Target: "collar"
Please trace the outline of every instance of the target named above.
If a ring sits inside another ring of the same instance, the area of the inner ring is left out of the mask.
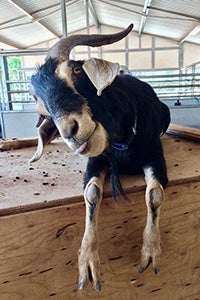
[[[127,141],[126,142],[122,144],[123,143],[111,143],[111,147],[115,149],[116,150],[120,151],[124,151],[128,149],[134,138],[136,134],[137,118],[136,118],[134,122],[134,125],[132,127],[132,131],[131,133],[127,139]]]

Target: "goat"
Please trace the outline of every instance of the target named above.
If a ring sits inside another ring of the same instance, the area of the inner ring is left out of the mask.
[[[110,35],[75,35],[62,39],[49,50],[46,61],[31,78],[31,92],[36,100],[40,118],[38,124],[38,149],[30,161],[34,162],[42,156],[44,146],[52,139],[60,134],[64,141],[76,154],[86,156],[88,160],[84,182],[84,197],[86,208],[86,219],[85,230],[80,249],[78,261],[79,265],[79,289],[83,289],[89,277],[93,281],[94,287],[97,291],[101,291],[100,267],[97,232],[98,220],[98,213],[102,198],[105,175],[110,172],[112,196],[115,200],[117,196],[126,197],[119,179],[119,174],[123,173],[130,174],[136,174],[143,171],[147,185],[146,192],[147,220],[143,235],[143,244],[141,252],[141,261],[139,272],[143,272],[152,260],[154,274],[158,274],[161,252],[159,226],[160,209],[164,198],[164,189],[168,181],[166,166],[160,139],[160,135],[166,131],[170,121],[170,116],[168,107],[160,101],[150,86],[129,74],[119,73],[119,64],[110,62],[100,59],[92,58],[85,61],[76,61],[68,59],[71,49],[77,45],[99,46],[115,42],[125,37],[132,29],[132,23],[126,30]]]

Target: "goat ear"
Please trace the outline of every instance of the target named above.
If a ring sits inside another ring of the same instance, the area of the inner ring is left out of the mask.
[[[115,78],[119,72],[120,67],[118,63],[114,63],[100,59],[92,58],[84,62],[83,66],[82,66],[85,72],[97,90],[97,94],[99,97],[102,93],[102,92],[107,86],[111,85]]]
[[[58,136],[58,131],[54,123],[51,121],[47,119],[44,119],[38,129],[38,146],[36,151],[32,158],[29,160],[29,164],[30,163],[34,162],[40,159],[42,155],[44,147],[52,140]]]

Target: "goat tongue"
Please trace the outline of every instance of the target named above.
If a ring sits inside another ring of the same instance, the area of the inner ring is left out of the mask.
[[[87,141],[85,142],[77,149],[76,149],[74,153],[77,154],[81,154],[85,149],[87,145]]]

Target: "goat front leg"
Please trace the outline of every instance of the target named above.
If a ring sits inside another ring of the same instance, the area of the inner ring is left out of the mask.
[[[86,207],[86,211],[85,230],[81,245],[79,252],[79,258],[78,262],[79,266],[79,289],[83,289],[85,284],[88,279],[92,282],[96,290],[99,291],[101,290],[100,272],[100,265],[98,249],[98,214],[102,198],[103,192],[103,186],[107,168],[104,169],[104,164],[99,168],[100,165],[95,164],[96,159],[89,159],[86,174],[86,183],[84,194],[84,198]],[[95,176],[91,175],[95,173]]]
[[[164,160],[161,160],[162,164],[162,169],[159,174],[160,176],[159,181],[154,174],[157,173],[154,167],[150,166],[144,168],[145,178],[147,185],[145,199],[146,197],[147,215],[147,219],[145,228],[143,234],[143,244],[141,252],[141,262],[139,272],[142,273],[149,265],[152,262],[154,273],[158,275],[161,255],[161,243],[159,225],[159,221],[160,211],[161,205],[164,199],[164,191],[163,186],[165,186],[167,182],[166,168]]]

